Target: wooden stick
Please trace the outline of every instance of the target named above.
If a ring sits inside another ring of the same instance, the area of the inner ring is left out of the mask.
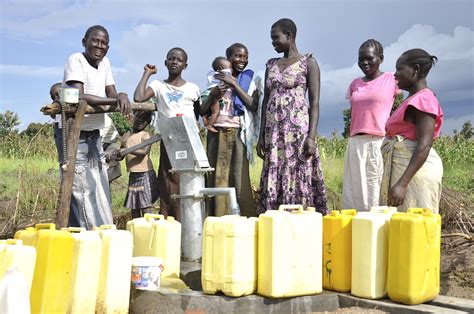
[[[100,113],[111,112],[118,112],[121,110],[114,105],[102,106],[96,106],[92,107],[86,103],[86,109],[85,113],[88,114]],[[61,110],[60,105],[56,102],[43,106],[40,110],[45,115],[51,115],[60,114]],[[143,103],[131,102],[131,106],[132,110],[147,111],[155,111],[155,104],[148,102]],[[65,104],[64,111],[68,114],[75,113],[78,107],[74,104]]]
[[[449,234],[442,234],[441,236],[442,238],[449,237],[462,237],[472,241],[473,239],[473,237],[467,234],[461,233],[451,233]]]
[[[162,139],[161,134],[157,134],[153,136],[142,142],[131,147],[127,148],[121,150],[121,154],[124,156],[137,150],[152,144]]]
[[[88,106],[85,101],[81,100],[78,107],[70,130],[68,133],[66,162],[65,169],[62,169],[65,173],[61,180],[60,193],[56,215],[56,224],[57,228],[67,227],[69,218],[71,200],[71,196],[74,177],[78,143],[80,134],[80,129],[84,115]]]

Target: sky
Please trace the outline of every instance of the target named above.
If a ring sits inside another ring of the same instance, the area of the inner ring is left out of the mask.
[[[156,64],[159,72],[151,79],[165,79],[167,75],[164,62],[167,51],[176,46],[184,48],[189,55],[188,66],[182,77],[205,88],[207,74],[215,57],[225,55],[225,48],[238,41],[249,48],[249,68],[263,76],[266,60],[279,56],[271,45],[270,28],[275,21],[284,17],[293,19],[298,27],[296,42],[300,53],[312,53],[321,68],[321,87],[319,133],[329,137],[334,130],[340,135],[343,130],[342,111],[350,106],[345,96],[350,82],[363,74],[356,65],[358,49],[361,43],[372,37],[383,43],[385,59],[381,67],[382,71],[395,71],[395,61],[405,51],[412,48],[421,48],[438,57],[439,61],[428,75],[428,86],[434,90],[445,114],[445,121],[441,134],[452,135],[454,129],[460,130],[466,120],[474,120],[474,0],[383,0],[267,1],[263,0],[197,1],[91,0],[87,1],[31,0],[0,0],[0,112],[10,110],[18,113],[22,123],[20,129],[26,128],[29,123],[50,121],[38,110],[49,102],[49,89],[52,84],[62,80],[64,64],[72,53],[83,52],[81,41],[88,27],[97,24],[104,25],[110,34],[110,48],[107,56],[110,60],[117,90],[126,93],[131,97],[147,63]]]

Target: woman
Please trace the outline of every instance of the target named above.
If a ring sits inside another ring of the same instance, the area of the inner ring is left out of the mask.
[[[222,81],[225,84],[220,84],[201,96],[202,102],[200,109],[200,115],[206,115],[214,103],[220,99],[224,101],[214,126],[217,132],[207,132],[207,153],[210,165],[216,170],[208,175],[207,187],[235,187],[240,210],[243,216],[256,216],[255,202],[251,188],[249,172],[249,163],[252,159],[252,146],[256,137],[256,128],[259,93],[258,88],[258,78],[252,70],[244,70],[248,63],[248,50],[243,44],[235,43],[226,49],[226,56],[232,65],[232,76],[221,73],[214,75],[215,79]],[[210,213],[216,216],[221,216],[230,213],[229,202],[225,196],[215,196],[210,209]]]
[[[350,101],[351,109],[351,115],[350,136],[346,152],[344,168],[343,189],[343,208],[355,208],[359,211],[367,211],[373,206],[379,206],[380,187],[383,171],[383,160],[381,152],[381,148],[385,133],[385,124],[389,117],[395,97],[399,92],[393,73],[380,71],[380,66],[384,59],[383,47],[377,40],[369,39],[360,46],[358,54],[358,65],[365,76],[354,79],[348,88],[347,97]]]
[[[320,73],[316,60],[310,55],[303,55],[298,52],[295,41],[296,33],[296,25],[291,19],[280,19],[271,27],[271,34],[272,44],[278,53],[284,53],[283,58],[273,58],[268,61],[265,77],[265,86],[262,113],[262,124],[256,153],[264,160],[260,185],[260,193],[257,212],[262,213],[270,209],[274,210],[283,204],[299,204],[316,207],[316,211],[327,214],[327,199],[320,162],[318,147],[316,143],[316,133],[319,116],[319,103]],[[309,105],[304,97],[308,90]]]
[[[441,194],[443,167],[440,157],[432,147],[433,140],[439,137],[443,119],[443,112],[433,92],[428,88],[426,78],[431,68],[437,59],[421,49],[412,49],[403,53],[397,61],[395,77],[400,88],[409,92],[408,98],[400,105],[387,122],[386,129],[387,137],[384,142],[382,149],[384,160],[384,171],[381,190],[381,204],[387,204],[391,206],[397,206],[399,211],[404,211],[411,207],[419,207],[428,208],[438,214]]]

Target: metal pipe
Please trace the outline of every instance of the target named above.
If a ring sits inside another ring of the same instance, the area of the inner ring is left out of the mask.
[[[181,224],[182,224],[181,241],[181,253],[183,261],[196,262],[200,260],[202,256],[202,234],[203,222],[205,218],[204,208],[202,198],[196,197],[190,197],[180,198]],[[205,186],[204,176],[204,172],[186,171],[179,171],[179,175],[180,195],[194,195]]]
[[[236,192],[234,187],[228,187],[224,188],[220,187],[222,188],[204,188],[198,191],[202,194],[205,195],[226,195],[229,197],[230,209],[230,214],[239,215],[240,215],[240,209],[239,205],[237,201]]]

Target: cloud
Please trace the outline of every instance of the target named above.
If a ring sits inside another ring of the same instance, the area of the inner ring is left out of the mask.
[[[0,64],[0,75],[3,76],[10,75],[17,76],[40,77],[46,77],[48,78],[53,77],[57,78],[58,77],[62,77],[64,69],[63,67],[58,67],[36,66],[13,65],[7,64]]]
[[[3,76],[9,75],[16,76],[20,76],[42,78],[48,78],[53,77],[57,78],[63,76],[64,67],[32,66],[16,65],[8,64],[0,64],[0,75]],[[121,74],[126,73],[129,71],[125,68],[119,67],[113,67],[112,69],[113,73]]]

